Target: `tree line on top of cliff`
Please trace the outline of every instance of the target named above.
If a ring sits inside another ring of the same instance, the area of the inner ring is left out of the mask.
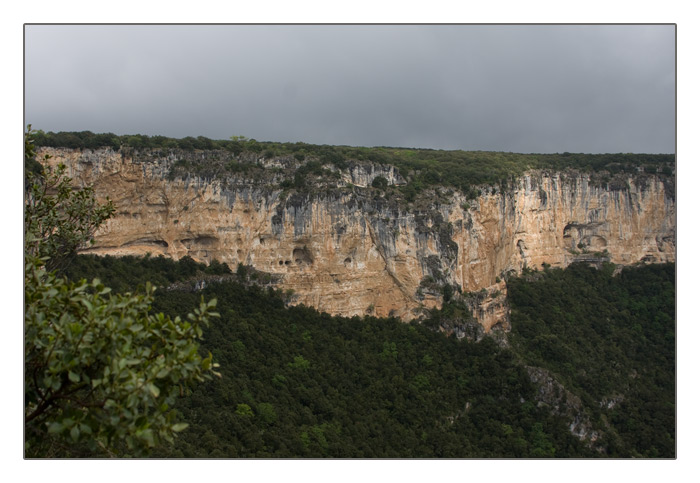
[[[280,172],[282,188],[304,190],[309,188],[309,174],[337,183],[337,171],[324,169],[328,166],[343,171],[356,162],[395,166],[408,183],[399,189],[407,201],[412,201],[426,188],[442,185],[457,189],[471,199],[479,194],[477,187],[487,185],[508,188],[514,179],[528,170],[542,170],[563,171],[571,169],[597,174],[597,182],[606,183],[619,174],[632,174],[637,176],[643,173],[669,178],[675,175],[675,154],[633,154],[627,153],[605,154],[563,153],[543,154],[525,154],[502,152],[422,149],[386,147],[362,147],[307,144],[302,142],[291,143],[265,142],[234,135],[230,140],[213,140],[202,136],[177,139],[163,136],[98,134],[87,131],[79,132],[48,132],[38,131],[35,136],[36,146],[58,147],[78,149],[96,149],[105,147],[135,151],[158,149],[193,151],[206,151],[219,150],[226,159],[217,170],[194,163],[184,163],[180,166],[182,173],[188,172],[197,175],[218,176],[260,169],[259,159],[289,158],[293,169],[289,172]],[[382,190],[387,188],[381,181],[375,188]]]

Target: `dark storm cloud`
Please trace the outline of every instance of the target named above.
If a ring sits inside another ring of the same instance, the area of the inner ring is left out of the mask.
[[[675,152],[675,51],[673,26],[80,26],[34,26],[26,26],[25,50],[26,118],[37,128],[45,130],[90,130],[96,132],[159,134],[178,137],[203,135],[221,140],[238,133],[261,140],[531,152]]]

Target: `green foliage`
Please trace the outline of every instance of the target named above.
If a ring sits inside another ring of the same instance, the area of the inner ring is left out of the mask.
[[[395,342],[384,342],[382,351],[380,356],[385,359],[389,359],[398,360],[398,350]]]
[[[202,355],[211,352],[222,365],[222,378],[208,381],[177,402],[188,427],[171,447],[156,448],[154,455],[161,457],[512,457],[672,456],[673,425],[673,308],[667,302],[673,299],[673,266],[655,266],[625,270],[614,278],[609,265],[600,271],[576,265],[565,271],[549,268],[530,281],[511,278],[509,289],[513,311],[512,350],[499,348],[488,336],[477,343],[447,338],[424,325],[402,323],[394,319],[332,317],[302,306],[287,308],[277,292],[226,281],[208,286],[203,292],[205,298],[216,297],[222,316],[205,329]],[[539,407],[537,393],[520,361],[547,368],[569,390],[581,398],[585,410],[604,434],[600,443],[607,453],[592,452],[569,433],[565,422]],[[158,290],[153,308],[174,314],[195,303],[202,295],[191,291]],[[430,319],[471,321],[469,312],[452,301]],[[602,323],[619,299],[628,318],[616,323]],[[138,265],[150,266],[152,279],[161,277],[147,259],[133,259],[131,272],[139,272]],[[598,402],[612,400],[619,391],[625,397],[613,408],[602,407]],[[650,326],[636,318],[644,313],[653,321]],[[175,269],[179,277],[186,277],[187,270]]]
[[[24,293],[25,389],[25,455],[29,457],[104,456],[140,456],[164,441],[172,442],[174,434],[186,429],[187,424],[177,420],[173,408],[176,398],[187,388],[216,374],[211,355],[200,356],[197,343],[214,312],[215,300],[205,303],[202,299],[198,308],[184,320],[151,313],[154,290],[147,284],[144,295],[115,295],[98,280],[69,282],[54,270],[89,240],[93,232],[114,211],[110,204],[98,206],[90,189],[74,190],[69,179],[64,176],[64,168],[60,167],[54,172],[45,169],[43,176],[28,173],[25,195]],[[31,139],[26,143],[25,158],[33,155]]]
[[[24,246],[26,255],[45,260],[47,271],[64,268],[77,249],[87,247],[92,241],[92,236],[99,226],[114,213],[114,208],[110,202],[104,205],[99,205],[94,198],[93,190],[89,187],[77,190],[72,187],[70,178],[65,176],[66,167],[60,164],[56,170],[46,169],[39,175],[28,173],[25,188],[24,221]]]
[[[373,179],[372,184],[371,184],[373,188],[384,190],[388,187],[388,181],[385,177],[381,176],[378,176]]]
[[[31,163],[36,163],[34,141],[36,134],[29,124],[25,137],[24,243],[25,258],[40,261],[48,272],[64,268],[79,248],[84,248],[92,242],[92,236],[99,226],[114,213],[114,208],[109,199],[105,205],[97,204],[91,186],[76,191],[71,184],[71,179],[65,176],[66,166],[60,165],[54,170],[48,167],[37,170]],[[43,162],[50,160],[47,154]]]
[[[475,344],[446,337],[418,324],[406,324],[394,319],[332,317],[303,306],[287,307],[276,292],[226,281],[205,287],[203,297],[216,297],[221,316],[206,329],[202,350],[210,351],[222,365],[222,378],[208,381],[179,402],[182,414],[191,426],[176,440],[173,448],[162,447],[153,454],[160,457],[511,457],[542,454],[529,439],[540,422],[544,436],[536,441],[545,451],[555,448],[555,457],[591,455],[568,431],[564,422],[537,407],[534,387],[512,353],[499,348],[488,337]],[[154,304],[155,310],[174,311],[202,296],[190,291],[158,290]],[[241,418],[243,403],[252,410]]]
[[[288,363],[288,366],[292,368],[299,369],[308,369],[312,363],[299,354],[298,356],[294,356],[294,358],[293,362]]]
[[[450,301],[454,292],[454,288],[452,285],[446,284],[445,284],[442,291],[443,295],[443,301],[446,303]]]
[[[34,141],[36,146],[62,147],[71,148],[90,149],[105,148],[119,149],[122,143],[132,136],[118,136],[111,133],[95,134],[89,131],[77,132],[49,132],[37,131],[34,135]],[[161,144],[168,139],[161,136],[155,136]],[[138,136],[143,139],[148,139],[148,136]]]
[[[329,164],[342,171],[356,163],[368,162],[396,166],[407,181],[400,191],[408,202],[413,202],[427,187],[446,186],[459,190],[469,199],[477,198],[483,186],[490,185],[494,194],[497,185],[503,192],[519,176],[531,169],[562,171],[573,169],[596,174],[592,182],[617,186],[610,178],[617,174],[652,174],[672,179],[675,172],[675,154],[580,154],[575,153],[525,154],[498,152],[367,147],[334,146],[293,143],[262,142],[240,136],[233,136],[228,140],[212,140],[202,136],[174,139],[161,136],[94,134],[89,132],[73,133],[48,133],[38,132],[36,137],[37,145],[89,149],[106,146],[116,149],[123,146],[133,149],[160,149],[176,147],[188,151],[218,150],[239,156],[248,154],[256,160],[261,152],[265,158],[290,156],[297,160],[305,162],[296,173],[287,173],[285,179],[278,182],[286,189],[309,190],[306,177],[310,174],[321,176],[333,186],[336,180],[319,168]],[[259,168],[256,164],[236,162],[227,164],[230,171],[248,173],[248,169]],[[192,172],[204,176],[222,176],[222,172],[211,173],[201,165],[188,167]],[[378,179],[376,188],[384,189],[382,181]]]
[[[38,133],[32,130],[30,125],[28,125],[25,135],[24,158],[24,165],[25,179],[29,172],[36,176],[40,176],[43,170],[43,166],[36,159],[36,153],[34,139]]]
[[[240,416],[249,417],[253,417],[254,415],[252,408],[247,404],[243,403],[237,405],[235,413],[236,414]]]
[[[272,404],[264,402],[257,404],[257,410],[258,416],[263,423],[268,425],[273,424],[277,421],[278,417],[277,413]]]
[[[511,315],[513,347],[528,364],[545,368],[555,375],[568,389],[578,395],[601,427],[608,427],[606,441],[610,456],[674,457],[675,451],[675,264],[626,268],[617,276],[612,276],[614,266],[608,265],[601,271],[581,264],[575,264],[564,270],[550,268],[529,281],[522,278],[509,280],[508,297],[512,310]]]
[[[156,257],[149,256],[141,257],[128,255],[124,257],[88,255],[81,255],[74,258],[70,265],[64,270],[66,277],[77,282],[81,278],[91,279],[97,278],[118,293],[142,291],[148,282],[157,287],[166,287],[176,282],[211,276],[230,275],[231,271],[227,265],[214,260],[208,266],[203,263],[195,262],[192,258],[185,256],[178,262],[160,255]],[[246,267],[241,265],[246,275]]]
[[[69,283],[30,261],[25,270],[25,411],[26,451],[28,456],[142,455],[162,441],[172,441],[174,434],[187,426],[177,421],[172,408],[183,386],[203,380],[213,368],[212,358],[199,356],[197,342],[212,313],[215,302],[203,303],[184,321],[149,312],[154,290],[148,287],[145,295],[114,295],[98,281]]]

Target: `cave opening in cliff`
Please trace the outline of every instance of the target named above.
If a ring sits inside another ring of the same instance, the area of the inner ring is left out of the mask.
[[[309,265],[313,264],[313,259],[311,254],[305,245],[303,248],[295,248],[293,251],[292,258],[296,264],[301,265]]]

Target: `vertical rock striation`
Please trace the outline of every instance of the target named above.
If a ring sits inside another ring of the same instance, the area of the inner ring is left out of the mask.
[[[76,183],[93,185],[99,198],[110,197],[117,208],[116,214],[98,233],[90,253],[118,255],[149,253],[177,258],[187,256],[206,262],[217,259],[234,267],[240,262],[280,277],[282,289],[293,289],[296,301],[333,314],[395,316],[406,320],[420,314],[422,309],[440,306],[445,284],[465,292],[487,291],[472,310],[487,331],[496,323],[508,323],[504,300],[507,275],[546,265],[561,268],[577,260],[592,261],[608,260],[618,264],[675,261],[675,195],[662,178],[654,176],[631,176],[606,183],[593,182],[590,175],[578,173],[530,172],[505,191],[485,187],[474,201],[448,189],[436,194],[435,202],[422,208],[410,207],[377,190],[365,189],[379,175],[393,185],[406,183],[395,168],[384,166],[352,166],[339,173],[337,187],[308,194],[286,192],[278,187],[281,179],[273,167],[289,164],[290,160],[260,160],[270,177],[254,179],[243,175],[201,177],[172,175],[172,166],[184,159],[192,163],[216,153],[204,152],[83,150],[41,148],[39,155],[51,154],[50,163],[65,163]]]

